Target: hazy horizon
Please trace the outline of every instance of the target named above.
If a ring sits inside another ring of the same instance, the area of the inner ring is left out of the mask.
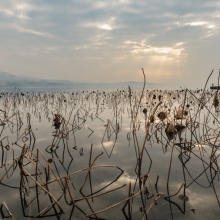
[[[210,73],[214,69],[213,75],[208,84],[217,82],[220,65],[219,60],[220,46],[219,42],[220,34],[219,28],[220,14],[220,3],[213,0],[207,2],[203,0],[197,1],[156,1],[124,0],[100,1],[84,0],[61,1],[7,0],[2,0],[0,4],[0,15],[1,19],[0,26],[1,41],[0,48],[0,70],[11,73],[18,76],[22,75],[52,80],[68,80],[80,82],[97,82],[104,83],[108,82],[143,81],[142,67],[144,69],[147,82],[160,84],[193,87],[203,87]]]

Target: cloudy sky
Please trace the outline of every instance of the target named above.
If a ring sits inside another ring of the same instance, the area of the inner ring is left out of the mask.
[[[206,0],[168,0],[164,1],[156,0],[67,0],[0,0],[0,71],[5,71],[17,75],[26,75],[48,79],[69,79],[75,81],[97,82],[142,81],[143,78],[141,68],[145,69],[146,77],[148,82],[188,85],[194,84],[203,85],[213,68],[214,72],[211,82],[216,82],[220,65],[220,1]]]

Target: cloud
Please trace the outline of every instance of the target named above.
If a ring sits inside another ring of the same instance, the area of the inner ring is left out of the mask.
[[[50,37],[50,34],[45,33],[30,29],[24,28],[18,26],[14,26],[14,29],[18,30],[20,32],[31,34],[36,35],[48,37]]]
[[[196,22],[186,23],[186,25],[195,26],[202,26],[206,24],[207,23],[202,21],[200,22]]]
[[[99,28],[106,30],[112,30],[112,27],[108,24],[102,24],[104,25],[100,25]]]
[[[104,22],[102,21],[100,21],[100,19],[95,22],[87,21],[79,25],[82,27],[91,28],[96,28],[106,30],[112,30],[116,28],[115,24],[116,20],[116,18],[114,17],[109,17],[111,18],[106,18]]]
[[[166,55],[168,59],[169,58],[177,58],[186,57],[186,53],[183,51],[185,50],[183,46],[184,42],[180,42],[175,44],[172,46],[167,46],[161,47],[153,46],[147,43],[146,40],[147,39],[145,39],[140,42],[133,41],[129,40],[126,40],[124,43],[125,47],[129,48],[131,54],[136,55],[134,56],[141,55],[152,55],[152,58],[155,58],[155,54],[157,56],[162,56]]]
[[[106,30],[112,30],[113,29],[112,26],[106,23],[98,22],[93,22],[95,23],[91,22],[87,22],[82,25],[82,26],[91,28],[92,27],[101,29]]]
[[[13,16],[14,14],[15,13],[11,10],[3,8],[0,8],[0,13],[2,13],[8,16]]]
[[[218,10],[219,4],[215,1],[201,1],[199,5],[195,2],[187,0],[183,2],[179,0],[175,1],[142,1],[127,0],[97,1],[87,0],[83,1],[77,0],[67,1],[61,2],[56,0],[52,1],[34,0],[25,1],[19,0],[10,0],[1,2],[0,17],[1,21],[0,28],[1,38],[0,55],[7,53],[15,55],[21,53],[21,48],[26,48],[22,53],[35,54],[33,46],[40,48],[48,48],[59,47],[59,50],[52,51],[42,49],[42,56],[47,51],[44,59],[48,64],[58,57],[66,62],[65,71],[70,73],[62,76],[67,78],[79,81],[88,80],[93,80],[94,77],[85,76],[82,74],[71,74],[73,66],[72,59],[74,57],[80,61],[75,64],[74,69],[77,73],[83,69],[84,74],[97,74],[97,78],[109,81],[108,76],[112,74],[112,71],[119,72],[130,72],[147,63],[148,67],[153,71],[157,72],[160,65],[166,66],[171,61],[178,64],[173,71],[180,74],[187,72],[190,74],[190,68],[194,68],[200,73],[201,67],[196,62],[199,58],[206,60],[206,68],[213,69],[213,65],[218,62],[217,60],[219,48],[218,44],[219,32],[219,21],[220,15]],[[38,63],[37,68],[26,66],[21,70],[19,63],[12,67],[8,67],[5,62],[3,65],[5,71],[12,71],[16,74],[29,74],[38,75],[37,71],[40,67],[42,74],[40,77],[46,77],[45,72],[49,72],[54,71],[55,76],[60,68],[55,67],[58,62],[50,66],[51,71],[40,65],[40,58],[37,62],[35,55],[31,56],[25,59],[24,56],[22,63],[27,63],[27,60],[32,59],[34,63]],[[89,59],[95,55],[102,58],[99,62],[99,67],[94,67],[93,59]],[[124,74],[115,74],[115,80],[123,80]],[[207,53],[208,48],[214,48],[214,50]],[[215,59],[210,59],[211,55],[217,58]],[[104,69],[107,75],[102,75]],[[207,51],[201,54],[201,50]],[[86,59],[87,65],[83,65]],[[32,74],[28,71],[32,69]]]

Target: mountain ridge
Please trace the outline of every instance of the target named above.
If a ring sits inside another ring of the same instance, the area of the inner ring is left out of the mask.
[[[106,82],[76,82],[69,80],[54,80],[44,79],[26,76],[22,75],[23,76],[17,76],[13,74],[4,71],[0,71],[0,86],[3,87],[51,87],[55,87],[76,86],[90,86],[94,87],[96,86],[100,86],[105,87],[103,86],[111,87],[115,87],[113,86],[119,87],[128,85],[132,87],[132,86],[139,87],[143,86],[143,82],[133,81],[123,82],[110,82],[112,83]],[[153,83],[149,82],[145,82],[147,86],[157,86],[158,84]]]

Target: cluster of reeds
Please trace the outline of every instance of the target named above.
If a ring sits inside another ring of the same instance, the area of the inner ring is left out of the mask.
[[[87,217],[91,219],[102,219],[102,214],[111,209],[120,209],[125,219],[133,219],[133,215],[136,215],[133,209],[136,203],[140,206],[139,211],[140,218],[147,219],[152,208],[163,200],[169,204],[171,216],[173,206],[177,207],[181,212],[185,214],[185,204],[188,199],[187,189],[194,183],[204,188],[212,188],[218,204],[220,207],[219,196],[216,190],[215,180],[219,177],[220,172],[218,164],[220,135],[218,115],[219,111],[219,91],[211,91],[205,87],[201,90],[182,90],[168,91],[154,90],[148,91],[145,87],[145,75],[143,69],[144,83],[142,91],[132,91],[129,86],[128,91],[121,90],[111,91],[75,91],[71,93],[62,92],[56,93],[2,93],[0,103],[0,121],[1,169],[0,184],[13,190],[19,190],[20,200],[23,216],[31,219],[48,217],[73,219],[83,217]],[[136,157],[136,165],[134,171],[133,181],[129,181],[119,184],[124,170],[116,165],[102,164],[95,165],[101,156],[111,158],[124,125],[123,119],[127,113],[130,120],[130,130],[124,140],[129,147],[134,147],[136,153],[130,157]],[[166,182],[167,187],[165,192],[158,191],[161,185],[160,175],[151,172],[153,161],[150,151],[155,141],[161,148],[161,152],[165,154],[170,153],[169,165],[167,169]],[[84,129],[89,132],[82,137],[90,142],[95,130],[87,121],[99,123],[104,127],[100,143],[104,149],[93,157],[95,146],[91,143],[83,147],[77,133]],[[52,128],[51,133],[52,138],[50,144],[46,146],[37,146],[37,136],[34,130],[33,118],[50,123]],[[92,171],[105,172],[114,169],[115,177],[97,189],[92,182],[94,176]],[[182,179],[179,179],[178,187],[174,189],[170,186],[174,155],[177,155],[182,168]],[[127,192],[127,196],[105,207],[95,208],[94,201],[103,201],[106,195],[118,195]],[[11,213],[5,201],[1,201],[1,215],[13,218],[17,214]],[[196,174],[191,174],[191,164],[196,160],[202,164]],[[77,169],[78,162],[85,154],[90,156],[86,159],[88,165]],[[171,199],[178,196],[183,204],[183,208]],[[74,178],[78,175],[82,175],[80,184],[76,186]],[[106,118],[104,114],[106,110],[111,111],[111,118]],[[206,185],[199,181],[200,177],[206,177]],[[16,177],[16,185],[9,181]],[[111,141],[110,151],[106,144]]]

